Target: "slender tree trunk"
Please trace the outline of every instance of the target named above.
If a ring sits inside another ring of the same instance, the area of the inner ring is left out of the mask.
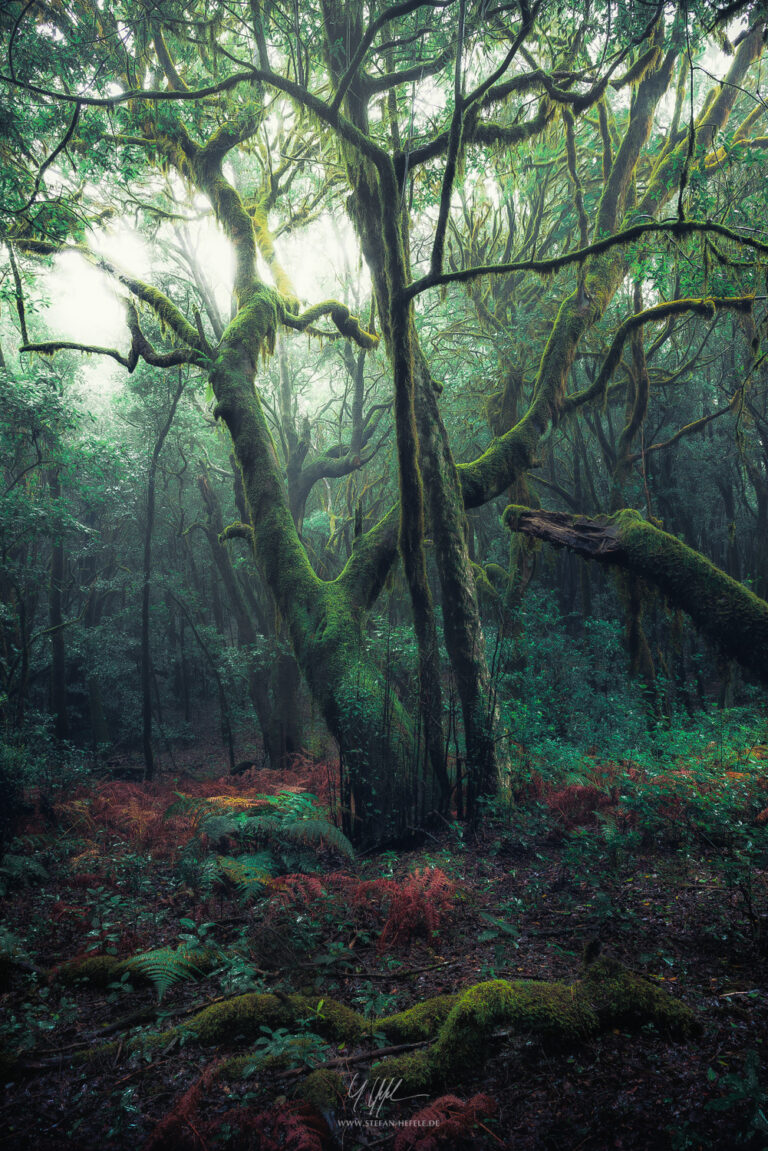
[[[54,717],[54,730],[57,739],[66,740],[69,735],[67,708],[66,656],[62,602],[63,583],[65,574],[65,548],[60,528],[52,539],[49,584],[49,625],[51,645],[50,688],[50,710]],[[50,469],[47,474],[49,493],[54,506],[60,498],[61,490],[60,476],[57,469]]]
[[[180,370],[178,383],[167,418],[154,445],[148,471],[143,556],[143,573],[141,615],[141,649],[140,670],[142,709],[142,743],[144,763],[144,779],[150,782],[154,776],[155,766],[152,741],[152,675],[150,629],[151,583],[152,567],[152,543],[155,515],[156,481],[158,462],[184,388],[185,380]]]

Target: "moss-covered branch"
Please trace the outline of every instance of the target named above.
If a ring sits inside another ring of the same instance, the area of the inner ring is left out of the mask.
[[[367,610],[372,607],[383,586],[389,571],[397,556],[398,547],[399,509],[394,504],[385,516],[374,526],[354,541],[352,553],[337,581],[351,601],[361,605]]]
[[[19,353],[31,353],[46,356],[52,356],[57,352],[65,350],[76,351],[88,355],[105,355],[114,359],[127,369],[132,370],[128,358],[121,354],[117,349],[68,341],[47,341],[38,343],[22,344],[19,349]]]
[[[67,350],[76,351],[86,355],[104,355],[114,359],[132,374],[140,358],[151,366],[166,368],[187,364],[206,369],[210,366],[209,353],[210,349],[201,333],[199,340],[205,347],[205,351],[195,348],[177,348],[169,352],[158,352],[149,342],[141,331],[135,307],[129,300],[127,307],[128,325],[131,336],[131,346],[127,356],[123,355],[118,349],[69,341],[48,341],[23,344],[18,351],[22,353],[31,353],[46,356],[52,356],[61,351]]]
[[[556,271],[562,258],[572,263],[587,261],[578,289],[563,301],[553,325],[538,368],[532,400],[523,418],[507,432],[495,438],[483,455],[460,468],[466,506],[476,507],[497,496],[533,465],[540,438],[551,422],[561,416],[566,399],[566,383],[582,336],[602,317],[626,275],[629,264],[628,244],[651,232],[681,236],[712,232],[746,245],[761,254],[768,253],[768,246],[716,222],[673,219],[633,222],[639,214],[633,209],[627,226],[616,229],[613,222],[628,188],[623,174],[631,156],[640,157],[642,138],[650,129],[650,105],[661,98],[665,87],[657,82],[661,69],[645,77],[632,111],[637,127],[630,149],[620,149],[611,167],[611,178],[615,172],[613,204],[602,202],[601,220],[612,231],[586,248],[553,261],[543,261],[536,271]],[[705,118],[707,135],[725,127],[747,68],[763,51],[763,23],[742,40],[727,76],[698,120]],[[652,173],[639,210],[650,216],[655,216],[677,189],[667,164],[684,162],[684,136]],[[478,268],[449,275],[466,279],[478,274]],[[419,281],[407,291],[421,290]],[[663,72],[669,76],[669,58]]]
[[[595,380],[589,387],[565,397],[561,406],[561,413],[565,414],[596,399],[604,399],[610,379],[620,362],[625,343],[632,333],[648,324],[657,323],[680,314],[696,314],[712,320],[719,311],[733,311],[747,313],[752,310],[754,296],[741,296],[694,298],[664,301],[628,317],[620,326]]]
[[[13,242],[15,247],[28,254],[39,256],[49,256],[74,252],[125,286],[135,298],[151,308],[162,327],[170,329],[185,345],[204,354],[209,350],[203,343],[197,327],[189,322],[178,307],[162,291],[125,271],[114,262],[95,252],[86,245],[60,245],[42,240],[20,239]]]
[[[673,605],[686,611],[701,631],[717,643],[727,656],[736,660],[764,682],[768,682],[768,604],[680,540],[647,522],[636,511],[625,509],[609,517],[587,518],[564,513],[509,506],[504,513],[504,522],[510,530],[572,550],[585,557],[624,568],[657,587]]]
[[[436,1033],[435,1042],[425,1050],[394,1057],[373,1066],[373,1072],[380,1077],[402,1079],[405,1090],[429,1090],[475,1077],[491,1054],[498,1029],[503,1028],[514,1035],[529,1034],[558,1049],[583,1042],[603,1032],[620,1026],[652,1024],[673,1038],[684,1039],[695,1035],[700,1028],[694,1014],[684,1005],[611,959],[600,959],[588,968],[584,978],[569,985],[559,983],[497,980],[471,986],[458,997]],[[402,1039],[419,1035],[419,1031],[400,1026],[394,1030]],[[393,1021],[381,1020],[375,1026],[386,1034]]]
[[[236,538],[243,539],[253,546],[254,542],[254,534],[253,527],[249,524],[241,522],[234,522],[226,527],[219,535],[219,543],[222,544]]]
[[[298,331],[312,330],[314,334],[319,334],[311,327],[320,317],[329,316],[341,335],[351,340],[361,348],[372,349],[378,346],[380,336],[363,328],[358,318],[352,314],[347,306],[335,300],[326,300],[315,305],[298,315],[286,312],[283,317],[284,325]]]
[[[648,235],[669,233],[677,239],[698,234],[717,235],[750,248],[763,255],[768,255],[768,244],[752,235],[748,235],[715,221],[669,219],[646,221],[628,226],[589,244],[559,256],[548,258],[512,261],[473,267],[443,274],[439,276],[425,275],[408,286],[406,295],[410,298],[420,294],[430,288],[455,283],[465,283],[486,275],[507,275],[517,272],[529,272],[549,276],[567,267],[583,263],[591,256],[601,255],[613,249],[634,243]]]

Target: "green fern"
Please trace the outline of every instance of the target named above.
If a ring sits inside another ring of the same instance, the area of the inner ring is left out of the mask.
[[[341,830],[324,818],[317,817],[298,819],[280,824],[280,835],[290,841],[306,846],[315,846],[324,845],[332,848],[352,861],[355,857],[355,850],[349,839],[345,836]]]
[[[154,984],[160,1002],[171,987],[187,979],[198,978],[202,973],[198,965],[204,958],[202,954],[188,948],[177,948],[164,947],[136,955],[125,961],[124,966],[126,970],[135,972]]]
[[[199,834],[205,834],[211,841],[216,841],[228,836],[240,836],[246,834],[250,831],[250,820],[241,813],[218,812],[203,818],[198,827]]]
[[[188,850],[192,855],[208,842],[214,845],[228,839],[263,849],[257,853],[237,856],[220,855],[203,865],[201,881],[207,888],[214,881],[223,877],[237,886],[242,896],[248,897],[259,893],[271,876],[297,870],[310,871],[317,869],[316,851],[323,847],[333,849],[351,861],[356,857],[350,840],[322,814],[315,797],[308,794],[284,791],[272,796],[261,795],[253,799],[223,796],[203,799],[181,795],[165,812],[168,817],[182,814],[194,822],[195,834]]]
[[[247,896],[262,893],[273,873],[273,861],[270,851],[264,851],[255,854],[236,857],[218,856],[216,861],[219,873],[232,883],[236,884],[241,894]]]
[[[309,847],[329,846],[349,859],[354,859],[355,851],[349,839],[328,820],[315,814],[309,817],[281,818],[277,815],[253,814],[244,811],[235,813],[219,812],[202,821],[198,830],[214,841],[229,836],[261,840],[278,849],[293,846]],[[313,806],[310,811],[317,812]]]
[[[48,880],[49,876],[44,866],[33,857],[24,855],[5,854],[0,865],[0,896],[4,896],[12,886]]]

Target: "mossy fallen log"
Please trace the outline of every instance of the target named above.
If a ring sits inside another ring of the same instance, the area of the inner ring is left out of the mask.
[[[449,1079],[456,1072],[481,1065],[487,1057],[491,1037],[501,1026],[514,1034],[536,1035],[547,1046],[573,1046],[615,1026],[652,1023],[671,1037],[687,1038],[700,1028],[692,1010],[614,960],[602,957],[588,968],[583,979],[571,983],[497,980],[473,985],[459,994],[442,996],[423,1001],[404,1011],[372,1021],[338,1001],[293,994],[249,993],[208,1006],[176,1026],[156,1034],[136,1036],[127,1047],[166,1047],[175,1039],[211,1046],[247,1042],[261,1034],[261,1027],[286,1028],[310,1022],[312,1031],[333,1042],[366,1043],[373,1031],[397,1042],[435,1038],[429,1049],[384,1061],[379,1067],[419,1067],[418,1080]]]
[[[673,606],[682,608],[702,632],[716,642],[726,656],[735,660],[768,684],[768,603],[675,537],[646,521],[635,510],[625,509],[613,515],[592,518],[511,505],[504,512],[503,521],[512,531],[575,551],[583,557],[627,569],[659,589]]]
[[[262,1029],[297,1028],[297,1040],[306,1039],[306,1028],[332,1043],[343,1043],[346,1049],[369,1044],[373,1032],[397,1043],[428,1043],[424,1047],[386,1058],[373,1065],[373,1075],[403,1080],[404,1088],[417,1091],[461,1083],[477,1074],[499,1043],[508,1037],[531,1036],[552,1050],[569,1049],[615,1027],[652,1025],[672,1039],[686,1039],[701,1031],[697,1018],[687,1006],[610,958],[600,958],[585,970],[584,977],[571,983],[497,980],[476,984],[461,992],[424,1000],[405,1010],[373,1021],[336,1000],[299,994],[247,993],[207,1006],[179,1024],[159,1032],[143,1032],[78,1053],[71,1058],[86,1061],[113,1058],[117,1052],[170,1050],[176,1042],[221,1048],[247,1045],[263,1034]],[[217,1077],[239,1078],[255,1062],[255,1054],[237,1054],[217,1067]],[[43,1065],[30,1063],[29,1070],[43,1070]]]
[[[422,1091],[462,1082],[478,1073],[495,1047],[494,1036],[501,1027],[514,1035],[532,1035],[551,1048],[571,1047],[618,1026],[641,1026],[651,1023],[671,1038],[687,1039],[701,1030],[698,1021],[689,1008],[613,960],[604,957],[589,967],[583,979],[570,983],[495,980],[470,987],[459,996],[438,1031],[434,1043],[426,1049],[394,1056],[374,1065],[371,1073],[382,1078],[402,1079],[404,1090]]]

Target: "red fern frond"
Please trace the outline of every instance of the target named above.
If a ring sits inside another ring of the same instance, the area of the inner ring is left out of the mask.
[[[209,1125],[204,1134],[215,1140],[226,1127],[226,1147],[231,1151],[330,1151],[335,1145],[328,1124],[311,1105],[304,1103],[283,1103],[258,1111],[254,1108],[231,1110],[222,1115]],[[216,1141],[216,1146],[224,1145]]]
[[[178,1099],[172,1108],[159,1122],[144,1145],[143,1151],[207,1151],[206,1140],[195,1122],[195,1116],[203,1093],[209,1085],[216,1069],[221,1060],[217,1060],[207,1066],[199,1077]]]
[[[284,908],[298,909],[308,907],[325,896],[326,890],[321,876],[298,873],[291,873],[274,878],[269,881],[268,888],[273,898],[273,905],[278,905]]]
[[[453,1147],[471,1135],[476,1123],[482,1119],[494,1114],[497,1108],[495,1100],[486,1094],[478,1093],[465,1102],[450,1094],[438,1098],[413,1116],[412,1125],[400,1131],[395,1140],[394,1151],[433,1151]]]
[[[439,928],[442,919],[450,907],[455,891],[455,885],[440,868],[427,868],[415,870],[399,887],[392,897],[388,917],[378,944],[379,951],[398,946],[407,946],[417,937],[430,938]]]
[[[596,820],[596,813],[612,806],[615,802],[611,796],[593,786],[569,785],[545,795],[545,802],[562,826],[569,830],[576,827],[594,824]]]
[[[398,892],[400,885],[394,880],[382,878],[371,880],[360,881],[347,877],[339,877],[337,884],[348,899],[351,906],[359,909],[372,910],[379,910],[389,905],[394,895]]]

